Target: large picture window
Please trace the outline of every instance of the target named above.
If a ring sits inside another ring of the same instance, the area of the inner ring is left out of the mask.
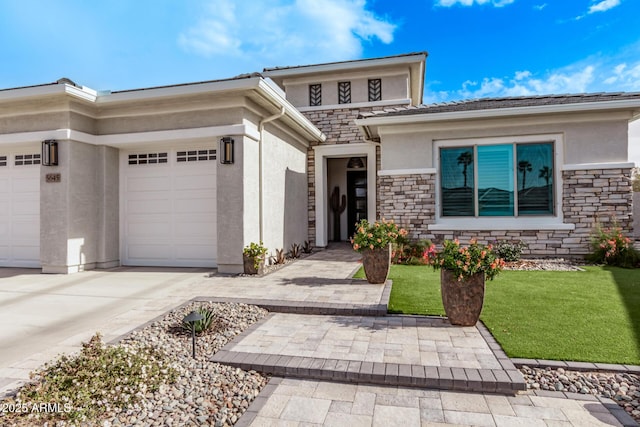
[[[440,149],[440,177],[441,217],[487,216],[502,217],[545,215],[554,215],[554,203],[553,180],[554,172],[552,143],[525,143],[519,144],[480,145]]]

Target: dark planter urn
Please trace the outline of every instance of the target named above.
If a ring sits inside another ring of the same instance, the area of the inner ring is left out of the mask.
[[[256,274],[260,275],[264,274],[265,259],[265,255],[260,256],[257,269],[254,262],[254,258],[243,254],[243,265],[245,274]]]
[[[485,288],[485,280],[484,273],[477,273],[458,282],[456,275],[449,270],[441,269],[441,291],[444,308],[447,316],[452,325],[463,326],[474,326],[479,320],[483,305]]]
[[[365,249],[362,253],[362,260],[365,273],[368,282],[372,284],[381,284],[386,282],[389,274],[391,262],[391,245],[385,248]]]

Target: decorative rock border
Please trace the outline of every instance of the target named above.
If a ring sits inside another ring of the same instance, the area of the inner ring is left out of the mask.
[[[512,361],[515,366],[519,368],[525,365],[534,368],[551,368],[555,369],[560,368],[573,371],[594,372],[602,372],[625,373],[640,375],[640,366],[636,365],[611,364],[605,363],[578,362],[574,361],[561,361],[538,359],[512,358]]]

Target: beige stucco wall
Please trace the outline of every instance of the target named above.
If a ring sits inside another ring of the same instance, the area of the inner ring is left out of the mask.
[[[434,147],[433,141],[439,140],[553,134],[564,134],[564,164],[628,162],[628,127],[627,118],[615,113],[605,114],[560,115],[552,117],[474,121],[462,121],[436,125],[388,126],[380,129],[382,140],[381,148],[382,154],[382,170],[426,168],[436,168],[433,163]]]
[[[183,129],[213,126],[218,126],[241,123],[243,116],[243,109],[239,107],[234,108],[212,108],[204,110],[179,112],[169,112],[160,114],[129,116],[102,118],[97,121],[96,127],[97,133],[101,135],[178,129]]]
[[[230,135],[234,140],[234,164],[218,164],[216,180],[217,190],[217,228],[218,248],[217,259],[219,273],[242,273],[242,249],[246,245],[245,238],[247,234],[251,235],[255,230],[245,230],[247,218],[257,218],[257,211],[250,201],[249,206],[245,206],[245,201],[255,197],[257,184],[256,176],[252,171],[251,165],[257,153],[255,149],[256,145],[255,141],[238,135]]]
[[[116,266],[119,260],[118,243],[118,162],[117,150],[104,147],[94,146],[74,141],[59,141],[59,166],[41,166],[41,252],[42,268],[44,273],[66,273],[95,268],[97,266]],[[61,173],[61,182],[45,182],[48,173]]]
[[[368,103],[368,80],[378,78],[382,79],[382,100],[398,100],[410,98],[408,91],[408,74],[388,75],[377,77],[374,72],[370,77],[365,77],[345,76],[338,79],[332,75],[328,75],[318,76],[318,80],[314,80],[310,77],[299,83],[292,82],[286,85],[286,92],[287,100],[297,107],[309,107],[309,84],[322,84],[322,106],[333,106],[338,105],[338,82],[347,81],[351,81],[351,89],[352,103]]]
[[[278,129],[278,121],[271,125],[267,125],[263,133],[263,204],[264,226],[263,232],[265,244],[273,254],[276,249],[284,249],[288,252],[292,244],[302,244],[307,238],[307,223],[308,219],[307,202],[306,148]]]

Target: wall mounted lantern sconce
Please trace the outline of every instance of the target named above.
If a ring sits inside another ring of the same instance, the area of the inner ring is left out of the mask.
[[[192,336],[192,355],[195,360],[196,357],[196,351],[195,322],[202,320],[203,316],[199,313],[193,310],[190,314],[184,317],[183,322],[190,325]]]
[[[352,169],[361,169],[365,167],[364,163],[361,157],[351,157],[348,162],[347,164],[347,168]]]
[[[223,137],[220,141],[220,160],[222,164],[234,164],[234,142],[233,138],[229,137]]]
[[[42,145],[41,164],[45,166],[58,166],[58,144],[57,140],[52,139],[42,141]]]

